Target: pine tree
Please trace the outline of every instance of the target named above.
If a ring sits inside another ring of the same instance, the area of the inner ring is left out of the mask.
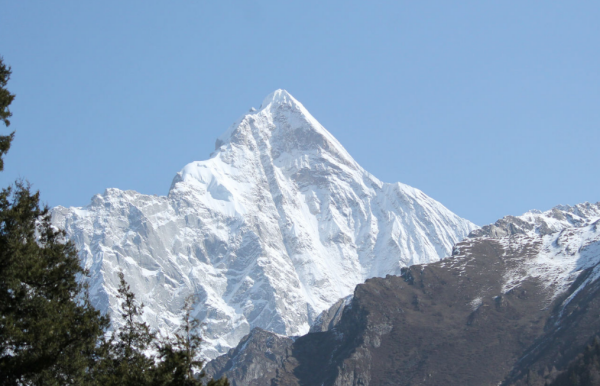
[[[175,334],[174,338],[164,340],[157,345],[157,347],[161,361],[157,368],[155,383],[156,386],[172,386],[170,385],[191,386],[202,385],[201,379],[194,377],[195,369],[200,370],[205,362],[198,359],[199,352],[202,341],[199,331],[199,321],[191,316],[191,312],[193,304],[193,297],[189,296],[184,303],[184,313],[181,330]]]
[[[119,329],[114,331],[111,338],[102,343],[99,350],[100,354],[95,366],[91,371],[95,384],[105,386],[129,385],[144,386],[199,386],[203,385],[201,378],[197,373],[202,367],[203,361],[198,358],[202,341],[200,335],[199,322],[191,316],[193,301],[191,297],[186,300],[184,308],[183,328],[172,337],[157,341],[155,333],[151,332],[147,324],[141,320],[143,313],[143,304],[138,304],[132,291],[125,279],[124,274],[119,272],[120,284],[118,291],[118,297],[121,301],[121,316],[123,323]],[[208,381],[208,386],[229,386],[228,379],[224,378],[218,381],[212,380]],[[159,354],[157,359],[148,353],[154,348]]]
[[[90,305],[84,286],[78,278],[86,273],[80,266],[76,249],[72,243],[66,241],[64,232],[55,230],[51,225],[49,210],[39,206],[39,193],[31,193],[28,185],[18,182],[15,187],[2,190],[0,194],[0,383],[4,385],[58,385],[83,384],[97,342],[109,321]]]
[[[202,340],[200,334],[200,325],[199,321],[191,316],[194,300],[194,296],[189,296],[184,303],[184,314],[180,331],[176,333],[173,338],[167,339],[159,343],[157,347],[161,361],[157,367],[154,386],[199,386],[203,385],[202,379],[205,375],[198,372],[202,369],[204,362],[197,357],[199,357]],[[207,386],[229,386],[229,381],[225,377],[219,380],[212,379],[208,381]]]
[[[212,380],[208,381],[207,386],[230,386],[230,383],[226,377],[224,377],[218,380],[210,379]]]
[[[90,305],[86,292],[86,287],[80,279],[87,273],[80,265],[74,244],[66,241],[64,232],[52,227],[48,208],[39,206],[39,192],[32,193],[29,185],[18,181],[15,186],[4,189],[0,192],[0,385],[79,385],[85,383],[98,340],[108,325],[108,320]],[[11,114],[9,107],[15,96],[5,88],[12,72],[0,56],[0,121],[8,127]],[[9,149],[14,133],[0,137],[0,171],[4,166],[2,158]]]
[[[155,337],[146,322],[140,321],[143,314],[143,304],[138,304],[133,293],[124,278],[124,274],[119,272],[120,284],[117,297],[121,302],[121,316],[123,323],[121,328],[114,331],[110,339],[103,341],[100,347],[100,356],[92,375],[97,384],[109,386],[109,385],[120,386],[133,385],[137,386],[150,385],[153,377],[155,365],[154,357],[146,353],[152,348]]]
[[[13,115],[8,108],[16,96],[10,93],[6,87],[11,75],[11,68],[6,66],[3,61],[3,59],[0,55],[0,120],[8,127],[10,124],[9,118]],[[2,171],[4,167],[3,157],[9,150],[15,132],[5,136],[0,135],[0,171]]]
[[[65,232],[52,227],[49,209],[39,205],[39,192],[32,192],[28,183],[18,182],[13,186],[0,191],[0,384],[8,386],[38,385],[43,386],[75,385],[104,386],[184,386],[201,384],[193,370],[202,368],[203,362],[197,359],[201,341],[198,329],[198,322],[190,317],[191,302],[186,309],[185,329],[173,339],[157,345],[155,335],[141,319],[143,312],[143,304],[138,305],[121,272],[119,294],[123,326],[107,339],[105,335],[110,323],[109,319],[91,306],[85,281],[88,272],[82,268],[74,244],[66,239]],[[0,121],[9,127],[11,114],[9,107],[15,96],[5,88],[12,72],[0,56]],[[0,138],[0,171],[4,168],[3,157],[9,149],[15,132]],[[207,386],[229,386],[227,379],[210,380]],[[158,349],[159,359],[149,354],[152,349]]]
[[[569,365],[565,371],[557,376],[555,380],[549,385],[554,386],[563,386],[596,385],[600,384],[600,338],[596,335],[584,351],[577,356]]]

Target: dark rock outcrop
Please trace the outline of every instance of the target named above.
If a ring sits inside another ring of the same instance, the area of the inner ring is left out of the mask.
[[[316,318],[311,327],[309,332],[323,332],[328,331],[332,329],[338,324],[341,319],[344,310],[351,302],[353,296],[349,296],[339,300],[335,303],[328,309],[324,311]]]
[[[270,384],[265,380],[276,378],[278,374],[278,370],[283,364],[283,359],[287,357],[287,350],[294,343],[292,339],[258,328],[254,328],[249,335],[245,336],[236,348],[208,363],[203,370],[209,378],[219,379],[223,376],[227,376],[233,386],[260,386]]]

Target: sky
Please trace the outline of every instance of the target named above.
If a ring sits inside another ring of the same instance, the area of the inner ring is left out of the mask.
[[[258,107],[265,96],[279,88],[286,89],[318,119],[365,169],[384,182],[402,182],[420,189],[462,217],[484,226],[508,214],[519,215],[530,209],[548,210],[556,205],[600,201],[600,22],[600,1],[352,1],[189,0],[159,1],[64,1],[0,0],[0,54],[13,71],[8,87],[15,95],[11,128],[0,128],[0,133],[17,132],[0,178],[3,188],[17,179],[29,180],[47,205],[86,206],[93,196],[111,187],[165,196],[176,173],[191,161],[208,159],[217,137],[251,107]]]

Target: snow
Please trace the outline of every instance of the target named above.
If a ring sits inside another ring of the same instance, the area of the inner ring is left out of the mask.
[[[476,311],[481,305],[483,301],[482,302],[482,297],[478,297],[474,299],[469,303],[473,311]]]
[[[547,290],[550,295],[549,299],[553,300],[568,289],[582,271],[589,268],[594,268],[593,273],[580,288],[580,289],[598,277],[600,258],[600,233],[597,228],[598,220],[594,223],[580,228],[570,227],[542,238],[542,246],[540,252],[533,258],[523,262],[518,272],[513,272],[507,277],[503,290],[505,292],[509,291],[527,277],[537,278]],[[577,291],[567,300],[567,304],[574,295]]]
[[[116,314],[117,273],[122,269],[133,291],[146,306],[146,321],[164,334],[176,328],[185,298],[191,293],[199,297],[194,314],[205,323],[205,355],[211,358],[233,347],[255,326],[289,337],[306,333],[315,318],[339,299],[350,295],[356,285],[371,277],[399,274],[400,268],[411,264],[433,262],[449,255],[453,245],[477,227],[418,190],[400,183],[383,183],[360,167],[337,140],[296,100],[284,90],[277,90],[266,98],[260,108],[244,115],[217,140],[216,150],[209,159],[188,164],[174,177],[168,197],[150,196],[131,191],[108,189],[83,208],[53,208],[53,220],[77,244],[83,264],[90,269],[91,296],[94,304],[103,311]]]
[[[570,288],[581,272],[591,268],[591,274],[563,303],[563,307],[582,289],[600,276],[600,203],[592,204],[586,202],[574,206],[560,205],[545,212],[534,210],[527,212],[521,216],[504,218],[525,231],[498,239],[505,249],[505,257],[515,263],[515,251],[526,248],[537,252],[527,254],[528,257],[522,258],[504,275],[502,292],[506,293],[520,286],[525,280],[536,279],[546,291],[548,305]]]

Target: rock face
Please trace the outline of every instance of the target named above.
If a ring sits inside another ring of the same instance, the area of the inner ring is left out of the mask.
[[[309,332],[323,332],[328,331],[334,328],[339,322],[341,318],[346,307],[350,305],[352,300],[352,296],[350,296],[343,298],[339,300],[335,303],[328,309],[322,312],[315,320],[310,328]]]
[[[287,357],[287,351],[294,341],[290,338],[278,335],[274,333],[263,330],[257,327],[252,330],[251,333],[244,337],[237,347],[233,349],[226,355],[221,356],[207,364],[203,370],[207,375],[207,379],[218,379],[222,377],[214,378],[216,373],[226,373],[233,379],[235,379],[234,385],[255,386],[261,386],[265,385],[264,380],[276,378],[279,370],[284,365],[283,359]]]
[[[206,326],[206,356],[212,358],[234,346],[255,327],[289,336],[306,333],[316,317],[339,299],[351,294],[355,286],[368,278],[400,273],[401,268],[413,264],[433,262],[451,254],[452,246],[476,228],[418,190],[399,183],[382,183],[359,166],[334,137],[319,124],[300,103],[285,91],[279,90],[264,99],[260,109],[245,114],[217,140],[216,149],[209,160],[187,164],[175,177],[167,197],[150,196],[131,191],[109,189],[84,208],[57,207],[53,211],[54,224],[64,229],[79,249],[83,264],[89,269],[92,301],[99,309],[113,313],[117,310],[118,271],[122,270],[133,291],[146,306],[145,317],[150,326],[166,334],[179,326],[182,303],[192,293],[199,299],[194,313]]]
[[[310,333],[295,340],[276,361],[282,363],[275,377],[273,371],[252,380],[257,384],[272,385],[505,385],[544,385],[566,369],[570,361],[577,357],[600,331],[600,224],[599,205],[584,204],[573,207],[560,207],[548,212],[529,212],[523,216],[506,218],[496,223],[511,231],[502,237],[474,236],[457,244],[452,258],[425,265],[414,265],[403,270],[401,275],[370,279],[356,288],[350,304],[344,308],[337,324],[327,331]],[[242,385],[231,370],[234,366],[227,369],[210,367],[212,374],[230,376],[233,385]],[[549,220],[566,213],[573,215],[573,221]],[[539,232],[544,222],[553,232]],[[588,212],[575,211],[588,207]],[[493,228],[483,227],[484,233]]]

